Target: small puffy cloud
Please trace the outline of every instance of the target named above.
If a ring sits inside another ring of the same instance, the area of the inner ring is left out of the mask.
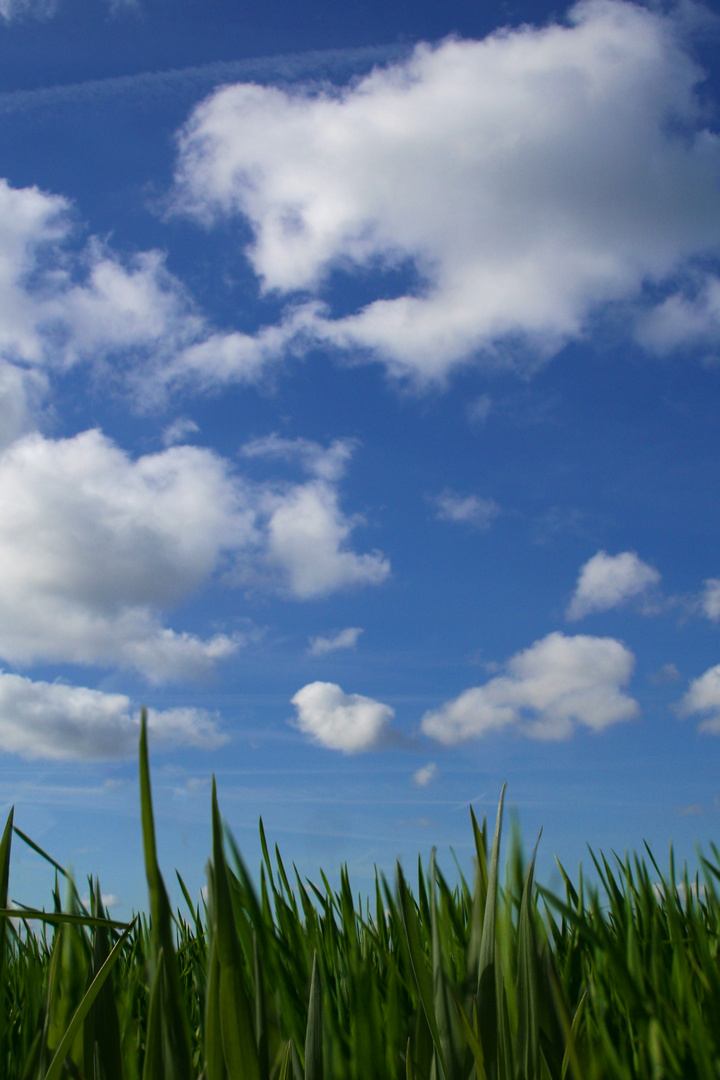
[[[519,363],[529,353],[531,365],[583,334],[593,318],[611,303],[639,303],[646,285],[668,289],[696,258],[717,253],[720,242],[720,138],[710,129],[696,90],[704,75],[691,59],[681,18],[658,7],[614,0],[581,0],[558,23],[499,30],[481,41],[449,39],[435,45],[419,44],[408,59],[376,70],[346,87],[282,88],[252,84],[224,86],[196,108],[179,138],[176,208],[208,223],[228,215],[243,215],[253,233],[245,252],[264,290],[287,295],[289,305],[276,329],[301,352],[316,343],[382,360],[394,374],[425,382],[443,379],[452,368],[475,357],[492,364]],[[392,269],[411,264],[418,284],[389,299],[382,289],[364,306],[338,318],[319,303],[331,273]],[[655,349],[667,330],[674,345],[717,320],[714,278],[696,298],[670,300],[649,315],[639,336]]]
[[[616,639],[584,636],[567,636],[555,631],[513,657],[505,664],[505,671],[482,686],[470,689],[438,709],[425,713],[421,726],[423,733],[445,744],[452,745],[471,738],[478,738],[494,730],[516,728],[527,736],[544,739],[563,739],[570,736],[578,724],[599,732],[612,724],[633,718],[640,711],[637,702],[622,691],[633,673],[634,655]]]
[[[360,635],[364,632],[362,628],[356,627],[348,627],[327,636],[318,636],[310,639],[310,655],[320,656],[336,650],[351,649],[356,647]]]
[[[439,776],[439,770],[434,762],[430,762],[416,771],[413,775],[413,780],[416,785],[420,787],[426,787]]]
[[[390,724],[395,714],[394,709],[375,700],[358,694],[347,694],[336,684],[318,681],[307,685],[297,692],[291,700],[297,711],[296,724],[300,730],[322,746],[349,754],[376,749],[385,741]]]
[[[500,512],[500,508],[493,500],[480,497],[476,495],[462,496],[447,489],[433,500],[436,507],[436,514],[439,519],[469,525],[480,530],[487,530]]]
[[[704,716],[698,726],[698,730],[714,734],[720,734],[720,664],[711,668],[698,678],[692,681],[688,690],[678,705],[678,712],[681,717]]]
[[[335,486],[321,479],[295,485],[250,484],[232,470],[229,463],[204,447],[176,446],[133,460],[99,431],[87,431],[68,439],[50,440],[36,434],[25,436],[0,453],[0,653],[15,665],[49,661],[134,667],[153,681],[197,676],[236,651],[242,638],[220,634],[206,640],[164,627],[160,615],[203,587],[214,573],[225,570],[227,580],[269,584],[300,600],[326,595],[341,587],[382,582],[390,568],[381,554],[359,555],[348,546],[350,535],[358,520],[344,516]]]
[[[700,609],[707,618],[714,622],[720,621],[720,579],[707,579],[703,584],[703,591],[700,598]]]
[[[633,552],[624,552],[612,557],[601,550],[581,568],[575,592],[566,612],[568,620],[577,620],[593,612],[610,610],[658,585],[661,578],[659,572],[644,562]]]
[[[36,681],[17,675],[0,672],[0,750],[32,759],[73,760],[98,760],[130,757],[136,753],[140,731],[139,712],[125,695],[107,693],[82,687]],[[215,719],[205,711],[193,708],[180,708],[160,711],[148,709],[148,726],[153,748],[168,748],[184,746],[211,749],[226,743],[227,737],[219,729]]]

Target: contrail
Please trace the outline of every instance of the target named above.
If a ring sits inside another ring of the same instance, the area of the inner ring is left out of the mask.
[[[354,75],[362,75],[374,66],[387,64],[406,58],[412,50],[412,43],[356,48],[322,50],[233,61],[220,61],[198,66],[95,80],[78,83],[0,93],[0,118],[91,104],[100,105],[123,100],[125,104],[143,106],[168,102],[190,104],[206,95],[217,85],[243,81],[292,83],[306,81],[345,82]]]

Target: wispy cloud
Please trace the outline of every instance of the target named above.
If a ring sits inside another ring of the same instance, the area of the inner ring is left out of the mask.
[[[325,636],[317,636],[310,639],[310,654],[317,656],[324,655],[333,651],[355,648],[363,629],[358,627],[349,627]]]
[[[464,496],[447,489],[439,495],[431,498],[436,510],[436,515],[439,519],[469,525],[479,530],[487,530],[502,511],[494,500],[474,495],[468,495]]]

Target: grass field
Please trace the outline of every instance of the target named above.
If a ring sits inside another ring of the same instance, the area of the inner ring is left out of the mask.
[[[474,879],[451,887],[433,859],[411,884],[399,866],[394,883],[378,874],[373,897],[354,896],[346,871],[334,890],[323,873],[316,884],[289,874],[276,848],[272,859],[261,824],[263,858],[257,890],[231,835],[223,829],[214,784],[212,796],[213,851],[208,867],[208,900],[197,907],[180,879],[187,908],[173,913],[157,862],[144,716],[140,744],[140,795],[150,912],[125,925],[107,919],[97,881],[91,881],[89,906],[58,864],[52,912],[8,911],[8,877],[14,818],[11,812],[0,846],[0,1074],[7,1080],[58,1080],[61,1076],[91,1080],[385,1080],[573,1080],[612,1077],[720,1078],[720,853],[701,859],[704,880],[676,879],[673,863],[664,877],[650,852],[628,861],[592,857],[608,900],[563,873],[565,897],[554,896],[533,882],[534,859],[525,868],[517,845],[512,845],[503,874],[498,868],[503,796],[493,834],[471,814],[476,850]],[[61,904],[60,881],[69,898]]]

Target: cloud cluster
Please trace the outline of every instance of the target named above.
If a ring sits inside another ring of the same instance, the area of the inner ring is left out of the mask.
[[[17,665],[48,661],[132,667],[154,680],[194,677],[237,650],[242,638],[219,634],[207,640],[165,628],[160,615],[205,585],[213,573],[225,570],[228,580],[270,585],[297,599],[313,598],[343,587],[381,582],[390,568],[380,554],[359,555],[346,545],[356,521],[343,516],[335,483],[319,479],[287,485],[252,484],[234,472],[226,461],[204,447],[176,446],[133,460],[99,431],[88,431],[68,439],[53,440],[34,434],[23,437],[0,454],[0,656]]]
[[[426,713],[420,725],[423,733],[447,745],[482,736],[494,730],[514,728],[531,737],[543,739],[563,739],[570,736],[578,724],[598,732],[612,724],[633,718],[640,711],[637,702],[622,691],[633,673],[634,655],[616,639],[584,636],[567,636],[555,631],[513,657],[505,664],[505,671],[482,686],[469,689],[440,708]]]
[[[139,712],[125,695],[105,693],[88,688],[36,681],[16,675],[0,672],[0,749],[26,757],[60,760],[90,760],[128,757],[136,753],[140,729]],[[228,740],[218,728],[215,719],[201,709],[179,708],[161,711],[148,710],[148,725],[153,745],[162,748],[184,745],[207,749],[216,748]]]
[[[624,552],[612,557],[602,549],[581,568],[575,591],[566,612],[568,620],[577,620],[591,613],[616,608],[632,598],[640,596],[659,584],[661,576],[657,570],[645,563],[634,552]]]
[[[199,313],[180,281],[168,271],[161,251],[145,251],[125,258],[94,236],[81,244],[69,201],[33,187],[15,188],[0,178],[0,413],[3,445],[31,426],[50,379],[79,363],[90,364],[110,379],[122,382],[143,406],[161,399],[173,385],[190,380],[203,386],[219,377],[239,382],[256,380],[269,360],[282,354],[286,334],[271,327],[268,338],[218,331]]]
[[[305,686],[294,695],[292,702],[297,711],[296,723],[299,730],[324,747],[350,754],[379,748],[387,738],[389,726],[395,714],[394,709],[373,699],[357,694],[347,694],[336,684],[317,681]]]
[[[679,23],[659,9],[619,0],[584,0],[573,7],[563,23],[498,31],[481,41],[449,39],[436,46],[419,45],[408,60],[385,67],[342,89],[287,90],[250,83],[223,87],[197,108],[179,137],[176,208],[209,223],[225,215],[243,215],[254,232],[246,253],[265,290],[277,290],[290,298],[284,321],[274,329],[288,343],[299,332],[317,343],[382,359],[394,373],[425,381],[444,377],[454,365],[480,354],[496,362],[532,349],[533,363],[584,332],[588,319],[610,302],[638,302],[647,283],[675,293],[674,278],[698,257],[717,253],[720,242],[720,138],[705,127],[696,89],[703,75],[688,56]],[[671,296],[640,323],[637,335],[652,349],[679,344],[717,330],[717,281],[708,277],[691,298]],[[331,271],[402,269],[410,264],[414,283],[394,297],[381,293],[361,309],[335,318],[317,302]]]

